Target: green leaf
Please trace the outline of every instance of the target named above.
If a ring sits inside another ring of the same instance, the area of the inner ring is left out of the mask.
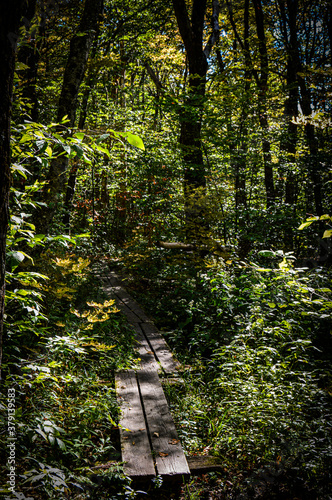
[[[83,154],[84,154],[84,150],[80,147],[78,145],[74,144],[71,149],[73,152],[73,149],[76,153],[78,157],[78,158],[82,158]]]
[[[110,152],[107,148],[102,146],[98,144],[95,147],[97,151],[101,152],[105,154],[109,157],[110,157]]]
[[[300,230],[301,230],[307,227],[312,224],[313,221],[309,221],[309,222],[302,223],[298,228]]]
[[[263,250],[258,252],[258,255],[265,257],[274,257],[276,256],[275,252],[274,252],[270,250]]]
[[[17,172],[26,179],[27,179],[27,175],[25,174],[30,174],[30,173],[27,169],[22,166],[18,164],[12,164],[11,167],[12,172]]]
[[[271,308],[275,308],[276,307],[275,303],[269,302],[268,301],[268,306]]]
[[[331,219],[331,216],[328,214],[323,214],[325,215],[320,216],[320,220],[327,220]]]
[[[58,445],[59,445],[60,449],[65,450],[66,450],[66,446],[64,442],[59,438],[57,436],[56,440]]]
[[[11,251],[6,254],[19,262],[23,262],[23,261],[25,258],[25,254],[23,252],[17,251]]]
[[[85,134],[81,132],[77,132],[79,133],[75,133],[74,136],[75,137],[81,142],[83,139]]]
[[[330,238],[332,235],[332,230],[325,230],[323,236],[323,238]]]
[[[29,67],[29,66],[23,63],[18,61],[15,65],[15,71],[19,71],[28,69]]]
[[[319,216],[314,216],[309,218],[305,219],[308,221],[314,221],[319,220]]]
[[[108,133],[105,134],[101,135],[96,141],[97,144],[104,141],[106,139],[111,135]]]
[[[121,133],[122,136],[126,138],[129,144],[138,148],[142,150],[146,150],[145,149],[142,139],[138,136],[129,132],[124,132],[126,133]]]
[[[26,142],[31,141],[31,135],[29,134],[24,134],[20,140],[19,142],[21,143],[25,143]]]

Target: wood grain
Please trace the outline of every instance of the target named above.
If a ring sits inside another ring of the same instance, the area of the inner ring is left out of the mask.
[[[156,463],[157,473],[162,476],[185,476],[191,474],[181,445],[178,436],[157,372],[153,371],[141,370],[137,372],[138,382],[145,412],[146,419]]]
[[[155,477],[155,469],[143,411],[135,372],[133,370],[117,372],[115,376],[116,382],[116,390],[121,409],[120,426],[120,434],[122,453],[122,459],[125,463],[124,468],[126,474],[132,477],[138,476],[151,477]]]

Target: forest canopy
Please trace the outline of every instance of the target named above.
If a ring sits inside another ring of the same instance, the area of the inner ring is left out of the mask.
[[[331,186],[332,0],[137,0],[22,0],[3,3],[0,24],[0,345],[1,392],[6,399],[8,390],[15,389],[17,453],[16,491],[26,498],[134,498],[136,493],[129,479],[123,473],[114,435],[118,421],[118,408],[114,391],[114,371],[137,366],[134,335],[115,306],[104,296],[95,272],[113,267],[126,274],[131,292],[154,319],[184,367],[185,386],[179,392],[169,387],[167,396],[186,454],[218,456],[223,462],[223,471],[187,485],[178,499],[205,492],[211,498],[327,498],[331,489],[331,271],[332,203]],[[7,479],[7,456],[0,458],[1,491],[9,494]],[[114,464],[101,474],[90,468],[98,462]],[[2,446],[7,446],[5,430],[0,436]],[[7,428],[5,413],[0,422]]]

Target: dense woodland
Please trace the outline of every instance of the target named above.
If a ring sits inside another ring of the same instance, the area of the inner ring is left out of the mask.
[[[118,408],[114,387],[114,370],[137,366],[134,335],[113,303],[104,296],[94,272],[106,265],[125,274],[132,293],[163,331],[167,341],[183,366],[183,387],[166,387],[168,401],[186,454],[219,456],[222,469],[190,480],[175,497],[170,490],[164,498],[330,500],[332,486],[331,397],[332,393],[331,344],[331,186],[332,0],[33,0],[1,1],[0,36],[0,248],[1,392],[1,449],[8,445],[7,396],[15,388],[16,492],[9,491],[7,453],[0,455],[1,491],[10,498],[59,499],[97,499],[134,498],[141,495],[123,472],[117,439]],[[162,498],[160,481],[151,485],[147,496]]]

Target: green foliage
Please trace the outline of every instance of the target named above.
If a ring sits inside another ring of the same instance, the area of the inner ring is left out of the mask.
[[[185,365],[182,375],[184,382],[183,388],[165,383],[166,390],[181,439],[187,453],[212,454],[220,457],[224,465],[224,479],[232,481],[234,491],[251,491],[261,481],[263,489],[267,487],[272,499],[284,488],[288,491],[296,491],[299,476],[305,490],[319,492],[323,499],[326,488],[326,472],[331,455],[330,426],[331,387],[332,376],[330,366],[332,353],[330,345],[331,315],[331,292],[328,273],[322,269],[311,270],[294,267],[295,258],[293,254],[280,251],[262,250],[256,255],[255,262],[248,263],[232,261],[225,263],[207,259],[205,268],[195,275],[189,266],[190,257],[164,255],[163,261],[150,257],[149,274],[153,268],[153,261],[159,270],[154,282],[150,281],[147,289],[144,285],[145,307],[152,310],[160,325],[169,330],[165,335],[179,358]],[[143,281],[141,276],[133,289],[142,300]],[[240,477],[247,477],[242,483]]]
[[[40,342],[32,348],[17,349],[19,343],[27,342],[28,332],[23,330],[20,337],[11,337],[11,346],[5,352],[9,372],[3,389],[14,387],[21,396],[17,399],[16,426],[17,430],[16,453],[20,456],[19,471],[26,478],[21,487],[28,486],[34,490],[34,498],[66,498],[69,492],[86,491],[86,498],[102,497],[98,488],[109,481],[110,487],[122,491],[121,483],[128,484],[117,463],[120,457],[115,445],[111,429],[115,429],[118,416],[118,407],[115,395],[113,374],[115,369],[135,366],[133,335],[113,305],[115,301],[105,300],[98,289],[99,285],[88,271],[89,261],[80,257],[76,259],[73,254],[52,259],[53,252],[43,256],[43,264],[47,269],[49,279],[44,292],[44,311],[48,319],[47,328],[40,328]],[[100,477],[100,486],[89,480],[90,467],[111,463],[107,468],[108,475]],[[38,462],[38,467],[32,468],[33,462]],[[66,290],[62,283],[65,276]]]
[[[325,215],[311,217],[306,219],[306,222],[302,223],[299,227],[298,229],[301,230],[311,225],[313,222],[318,221],[324,221],[330,225],[330,224],[331,223],[327,222],[332,220],[331,216],[327,214],[323,214]],[[332,235],[332,230],[330,229],[326,229],[323,234],[322,238],[330,238]]]

